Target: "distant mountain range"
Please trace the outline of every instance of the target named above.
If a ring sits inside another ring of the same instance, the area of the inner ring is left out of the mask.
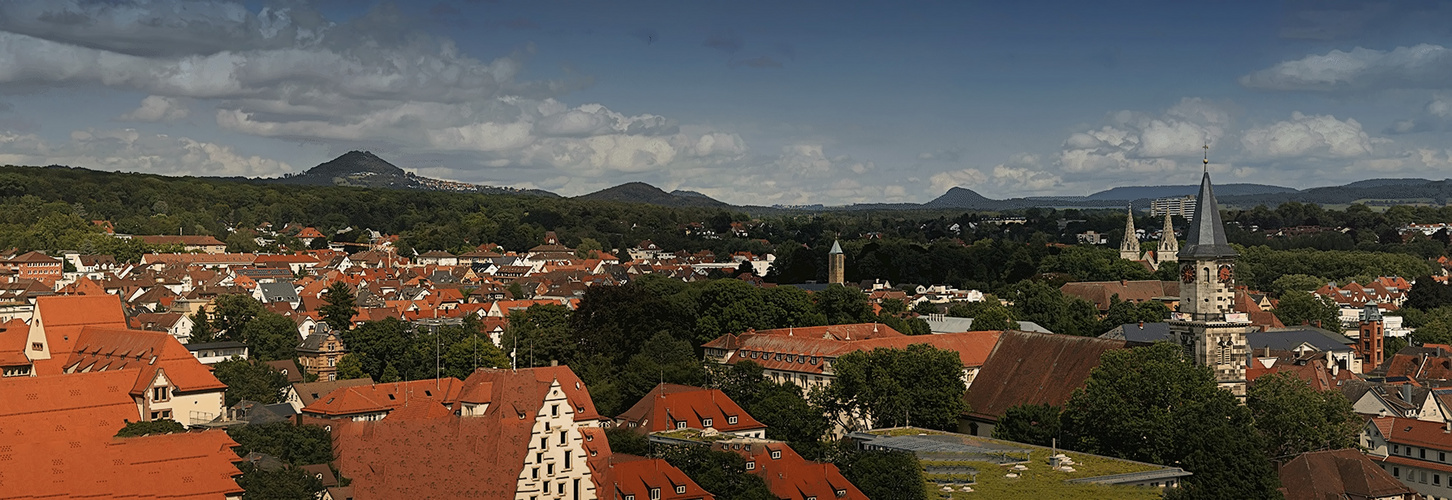
[[[1215,186],[1217,198],[1223,207],[1248,208],[1263,204],[1272,207],[1290,201],[1337,205],[1355,203],[1378,205],[1411,204],[1446,204],[1452,197],[1452,182],[1413,178],[1365,179],[1341,186],[1309,188],[1304,190],[1264,184],[1227,184]],[[790,207],[733,207],[759,211],[890,210],[954,209],[991,211],[1030,208],[1122,208],[1127,204],[1146,209],[1152,199],[1194,195],[1199,185],[1170,185],[1166,186],[1130,186],[1118,187],[1083,196],[1058,196],[991,199],[965,187],[955,187],[928,203],[859,204],[837,207],[817,205]],[[422,177],[406,171],[367,151],[351,151],[299,174],[251,181],[304,185],[326,185],[501,194],[516,194],[559,197],[549,191],[488,186]],[[668,192],[644,182],[631,182],[573,198],[578,199],[686,207],[734,208],[730,205],[695,191],[679,190]]]

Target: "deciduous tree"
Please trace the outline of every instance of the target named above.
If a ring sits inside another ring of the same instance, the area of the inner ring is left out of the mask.
[[[1263,376],[1255,380],[1247,395],[1246,405],[1251,411],[1256,427],[1263,439],[1267,456],[1282,462],[1306,452],[1356,447],[1362,421],[1353,410],[1351,404],[1339,391],[1331,390],[1323,392],[1314,390],[1307,382],[1292,375],[1282,373]]]
[[[234,358],[213,364],[213,374],[218,380],[227,385],[224,398],[226,406],[231,406],[244,399],[264,404],[270,404],[280,402],[282,395],[281,391],[288,386],[287,378],[270,367],[254,360]]]
[[[966,389],[962,376],[962,363],[957,353],[924,344],[913,344],[904,349],[875,349],[871,351],[849,353],[838,358],[833,364],[836,377],[820,398],[824,408],[836,415],[847,428],[857,429],[911,425],[936,429],[956,429],[957,419],[968,408],[962,396]]]

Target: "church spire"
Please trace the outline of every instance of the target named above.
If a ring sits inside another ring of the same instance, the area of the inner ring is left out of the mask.
[[[1170,215],[1167,211],[1164,216],[1164,224],[1162,230],[1158,248],[1156,254],[1160,262],[1170,262],[1177,261],[1177,255],[1179,251],[1179,243],[1174,232],[1173,224]]]
[[[1206,166],[1203,174],[1192,223],[1187,232],[1187,240],[1185,246],[1180,249],[1178,256],[1180,260],[1231,258],[1239,255],[1227,242],[1222,221],[1208,171],[1208,146],[1206,146],[1207,153],[1204,162]]]
[[[1131,205],[1128,210],[1125,229],[1125,233],[1120,246],[1120,257],[1127,260],[1136,261],[1141,259],[1141,251],[1134,224],[1134,217]]]

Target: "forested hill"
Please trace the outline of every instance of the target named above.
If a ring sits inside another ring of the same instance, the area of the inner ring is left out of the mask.
[[[320,164],[300,174],[274,178],[253,179],[257,182],[320,186],[342,186],[424,190],[500,194],[525,194],[555,197],[555,193],[539,190],[529,190],[481,185],[423,177],[404,170],[368,151],[351,151],[332,160]]]

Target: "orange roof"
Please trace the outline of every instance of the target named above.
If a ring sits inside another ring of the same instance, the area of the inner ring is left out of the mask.
[[[82,329],[64,368],[67,373],[135,369],[140,371],[130,388],[131,395],[141,395],[151,386],[159,371],[180,393],[223,390],[227,387],[214,376],[209,368],[202,364],[175,338],[164,332],[159,332],[88,326]]]
[[[436,380],[419,380],[355,386],[339,388],[325,396],[319,398],[303,408],[302,412],[322,416],[339,417],[381,412],[390,412],[421,401],[451,406],[457,399],[462,387],[462,382],[455,378],[450,377]]]
[[[617,418],[639,432],[659,432],[674,429],[678,423],[684,423],[688,428],[705,429],[705,420],[711,420],[711,427],[719,431],[729,433],[765,429],[765,425],[756,420],[720,390],[662,383]],[[738,417],[733,425],[728,417]]]
[[[657,490],[658,498],[663,500],[692,499],[714,499],[713,495],[703,489],[680,470],[662,459],[638,457],[620,454],[615,454],[609,464],[609,472],[605,475],[615,493],[608,498],[627,498],[627,494],[638,500],[648,500],[654,497],[650,494],[651,490]],[[683,486],[685,491],[678,493],[677,488]],[[604,492],[609,495],[609,489]]]
[[[136,405],[125,389],[131,382],[131,373],[109,371],[48,376],[10,378],[0,385],[0,430],[6,437],[4,446],[6,465],[0,469],[0,498],[84,497],[89,498],[214,498],[242,493],[232,478],[240,473],[232,464],[238,459],[231,449],[236,444],[222,431],[118,439],[111,437],[129,421],[139,418]]]
[[[0,367],[7,366],[17,366],[30,365],[30,360],[26,354],[29,326],[23,320],[16,319],[0,324]]]
[[[298,233],[296,237],[301,238],[319,238],[324,236],[321,232],[316,229],[312,227],[306,227]]]
[[[815,328],[805,329],[778,330],[769,330],[762,332],[748,332],[738,336],[728,334],[706,343],[703,347],[733,351],[725,362],[731,365],[747,359],[767,369],[825,374],[827,365],[817,358],[835,358],[851,352],[871,350],[877,348],[903,349],[910,345],[925,344],[957,352],[964,367],[982,366],[994,348],[1002,331],[981,331],[912,336],[881,336],[864,340],[839,340],[833,333]],[[803,331],[822,331],[817,336],[797,333]],[[872,324],[839,326],[864,326],[870,329]]]
[[[805,500],[809,498],[827,499],[842,498],[857,500],[867,500],[867,496],[845,478],[835,464],[807,461],[784,442],[759,442],[747,444],[735,442],[724,442],[714,445],[718,451],[738,453],[756,464],[752,473],[763,478],[775,497],[790,500]]]
[[[1452,452],[1452,436],[1446,433],[1445,424],[1438,422],[1423,421],[1415,419],[1391,417],[1376,417],[1371,420],[1382,434],[1389,442],[1406,445],[1413,445]]]
[[[82,327],[87,326],[99,326],[125,329],[127,324],[120,298],[116,295],[97,295],[47,296],[37,298],[34,321],[43,326],[52,357],[60,357],[64,353],[71,352]]]

